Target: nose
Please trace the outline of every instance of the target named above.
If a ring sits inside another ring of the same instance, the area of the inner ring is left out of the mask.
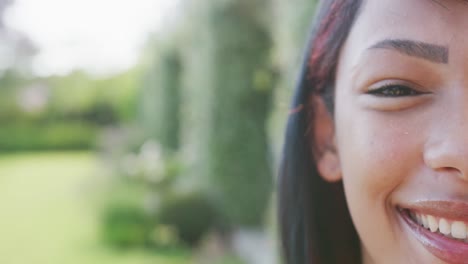
[[[468,103],[464,103],[464,106],[460,107],[455,111],[451,110],[446,112],[445,117],[435,121],[430,138],[426,143],[423,158],[427,166],[436,171],[455,175],[468,182]]]

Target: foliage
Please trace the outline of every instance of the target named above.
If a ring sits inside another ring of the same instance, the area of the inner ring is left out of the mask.
[[[134,153],[130,152],[119,158],[121,162],[115,162],[118,173],[115,175],[110,189],[108,202],[104,211],[103,231],[107,242],[112,245],[145,247],[143,246],[154,246],[158,248],[170,248],[178,245],[185,237],[181,241],[178,227],[166,221],[160,221],[160,211],[164,210],[163,215],[172,217],[173,213],[177,213],[178,200],[168,200],[167,197],[172,197],[174,190],[174,183],[182,169],[176,156],[163,155],[160,145],[152,140],[148,140]],[[189,205],[197,205],[197,200]],[[187,233],[184,228],[183,235]]]
[[[113,182],[102,211],[102,233],[104,241],[109,245],[124,248],[144,247],[150,242],[150,232],[154,226],[154,222],[150,214],[144,209],[144,198],[146,187],[138,182],[123,179]]]
[[[67,76],[61,77],[52,77],[44,81],[50,84],[52,96],[48,116],[54,119],[78,119],[93,123],[100,125],[132,120],[135,116],[135,106],[138,84],[140,77],[140,69],[136,68],[122,74],[101,79],[97,79],[82,72],[75,72]]]
[[[190,246],[195,246],[206,233],[208,231],[213,227],[217,221],[218,215],[211,202],[201,193],[190,193],[186,194],[173,195],[165,199],[162,203],[160,208],[157,213],[157,218],[159,223],[173,227],[177,233],[180,240]]]
[[[212,183],[211,187],[218,205],[231,224],[245,226],[261,226],[270,195],[272,184],[272,175],[270,167],[268,140],[266,129],[266,125],[271,105],[271,101],[275,79],[271,66],[270,55],[272,48],[272,41],[268,29],[253,16],[249,16],[250,12],[245,12],[248,5],[242,1],[235,1],[230,4],[214,8],[211,13],[211,22],[209,27],[212,37],[215,41],[213,49],[213,67],[217,72],[211,76],[212,88],[211,119],[207,125],[209,129],[209,135],[207,147],[208,155],[208,174]],[[236,31],[240,34],[231,34]]]
[[[225,256],[220,260],[212,264],[245,264],[239,257],[233,256]]]
[[[29,78],[7,71],[0,79],[0,120],[2,127],[0,134],[0,150],[5,151],[75,149],[91,149],[95,144],[96,138],[101,127],[129,121],[135,117],[135,101],[139,69],[135,68],[134,70],[115,76],[102,79],[96,79],[81,72],[76,72],[67,76],[43,78]]]
[[[31,123],[22,123],[4,124],[0,130],[0,151],[51,150],[79,150],[92,148],[95,144],[96,132],[97,134],[96,128],[88,124],[77,122],[64,122],[60,123],[37,124]]]
[[[183,83],[181,98],[181,151],[184,155],[188,169],[184,178],[203,190],[216,205],[225,220],[230,224],[237,226],[253,226],[258,227],[263,224],[264,212],[270,196],[273,178],[271,167],[268,138],[266,126],[271,106],[272,96],[277,77],[277,73],[272,65],[272,40],[270,24],[264,19],[269,17],[270,5],[269,1],[234,1],[187,1],[190,10],[185,23],[202,30],[188,32],[182,40],[175,39],[182,49]]]
[[[171,151],[176,151],[179,146],[180,109],[180,105],[181,67],[180,59],[176,51],[170,51],[163,57],[163,65],[161,73],[161,88],[163,92],[160,103],[160,107],[161,119],[158,129],[158,137],[163,147],[164,148]]]
[[[152,140],[146,140],[135,153],[133,152],[126,153],[123,157],[119,157],[120,161],[117,168],[121,176],[129,178],[134,181],[140,182],[152,190],[161,193],[171,189],[171,187],[183,169],[183,167],[176,154],[166,154],[164,155],[160,144]]]
[[[306,37],[311,15],[316,1],[300,0],[245,0],[195,1],[186,1],[192,9],[186,18],[177,32],[155,37],[156,43],[151,43],[150,67],[137,67],[120,75],[98,78],[81,72],[46,78],[27,78],[9,70],[0,79],[0,150],[88,149],[94,147],[96,136],[103,127],[116,127],[138,120],[138,134],[131,134],[132,144],[123,144],[119,137],[110,143],[122,149],[112,159],[115,176],[111,183],[108,202],[100,214],[102,234],[111,245],[145,247],[149,244],[156,245],[158,250],[168,247],[179,247],[181,242],[193,246],[206,231],[222,219],[233,225],[261,226],[272,187],[272,171],[271,144],[277,155],[281,139],[295,72],[299,66],[299,57]],[[46,85],[49,93],[47,106],[39,111],[27,112],[18,105],[18,94],[32,84]],[[271,110],[275,110],[274,125],[266,129]],[[69,168],[60,173],[69,176]],[[190,191],[180,193],[181,186]],[[274,134],[272,144],[267,140]],[[153,139],[161,145],[156,148]],[[108,263],[99,260],[92,263]],[[167,43],[160,44],[163,37]],[[163,258],[162,263],[171,262]],[[270,9],[276,9],[274,16]],[[151,139],[142,145],[144,139]],[[44,183],[51,180],[45,177]]]
[[[143,246],[148,243],[151,229],[151,220],[142,208],[134,205],[117,204],[106,209],[103,227],[104,225],[103,235],[106,242],[111,245],[128,248],[129,247]]]
[[[180,96],[181,84],[181,75],[182,73],[180,57],[177,50],[173,48],[162,49],[160,56],[154,60],[145,77],[139,98],[139,119],[141,127],[145,129],[147,136],[158,140],[165,151],[173,152],[177,150],[179,146],[180,123],[181,121],[180,115],[181,95]]]

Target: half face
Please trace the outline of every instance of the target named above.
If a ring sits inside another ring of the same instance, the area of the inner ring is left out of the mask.
[[[365,263],[468,263],[468,25],[468,3],[462,1],[438,0],[369,0],[364,3],[340,56],[336,82],[335,134],[336,148],[348,203],[353,220],[362,242]]]

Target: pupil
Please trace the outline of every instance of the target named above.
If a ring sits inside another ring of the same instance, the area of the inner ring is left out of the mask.
[[[412,94],[411,91],[407,91],[409,90],[404,88],[406,87],[394,86],[386,90],[385,93],[387,95],[397,96],[406,95]]]

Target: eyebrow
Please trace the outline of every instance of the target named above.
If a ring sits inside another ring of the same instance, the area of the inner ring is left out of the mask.
[[[448,63],[449,51],[448,47],[444,46],[426,43],[417,41],[402,39],[386,39],[375,44],[368,49],[388,49],[395,50],[399,52],[407,55],[416,57],[428,60],[434,63],[441,63],[446,64]]]

